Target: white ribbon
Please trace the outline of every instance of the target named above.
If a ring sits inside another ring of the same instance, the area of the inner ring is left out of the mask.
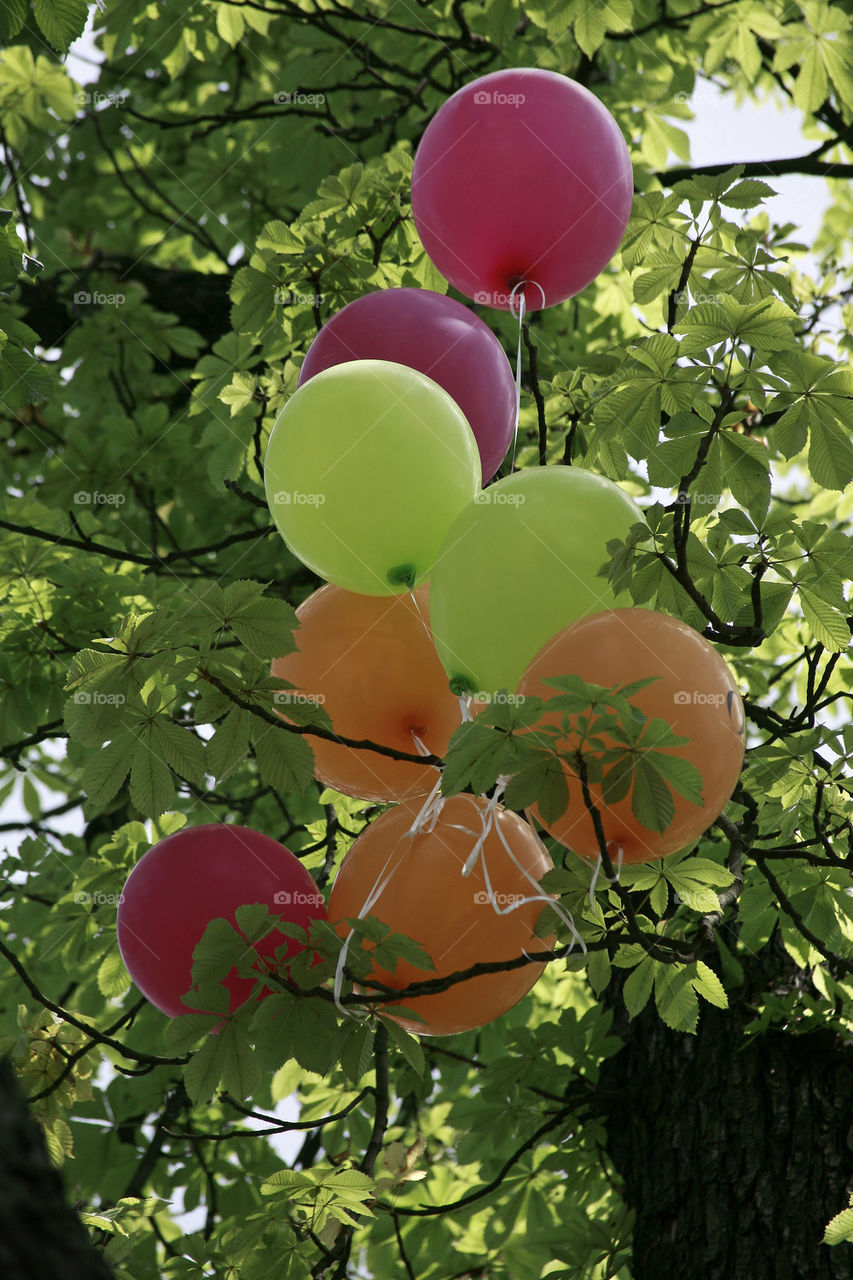
[[[599,853],[595,865],[591,879],[589,891],[590,908],[594,907],[594,892],[598,876],[602,869],[603,865],[601,854]],[[623,863],[624,851],[620,843],[617,847],[617,864],[615,870],[615,874],[611,883],[618,883],[621,873]]]
[[[539,289],[542,300],[542,309],[546,306],[545,293],[541,286],[534,281],[527,281],[523,280],[514,286],[509,296],[509,305],[510,313],[514,315],[513,300],[519,290],[518,332],[515,384],[516,389],[515,424],[514,428],[512,457],[509,474],[513,475],[514,470],[520,414],[522,349],[523,321],[526,310],[525,290],[529,286]]]

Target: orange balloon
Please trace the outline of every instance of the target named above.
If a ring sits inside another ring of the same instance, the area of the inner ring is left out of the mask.
[[[368,912],[393,930],[419,942],[433,961],[435,972],[419,968],[401,959],[392,974],[378,967],[372,972],[376,980],[399,989],[414,982],[450,975],[480,962],[505,960],[551,948],[554,939],[539,939],[532,933],[544,904],[534,901],[499,915],[490,900],[480,859],[466,878],[461,872],[479,837],[487,800],[463,793],[447,800],[432,830],[408,836],[425,798],[409,801],[383,813],[356,839],[340,868],[331,891],[328,918],[342,937],[350,933],[346,918],[358,918],[373,888],[390,874],[390,878]],[[437,993],[408,998],[402,995],[400,1003],[420,1014],[424,1022],[392,1014],[399,1024],[415,1034],[450,1035],[480,1027],[509,1010],[534,986],[545,966],[538,963],[503,972],[476,976]],[[513,862],[493,826],[482,846],[494,898],[501,910],[538,892]],[[497,823],[515,858],[537,883],[553,863],[532,828],[513,812],[497,806]]]
[[[658,859],[685,847],[699,836],[722,811],[737,783],[744,755],[744,712],[733,674],[721,655],[693,628],[674,618],[652,610],[627,608],[589,615],[557,634],[540,651],[528,667],[518,687],[519,695],[549,698],[560,692],[543,680],[572,673],[591,683],[609,687],[652,676],[659,678],[629,698],[647,717],[667,720],[677,735],[690,738],[686,746],[665,749],[668,754],[691,761],[702,775],[702,804],[697,806],[673,791],[675,815],[663,833],[655,833],[639,823],[632,813],[632,790],[620,801],[605,805],[599,786],[590,785],[591,798],[599,809],[609,852],[615,864],[621,848],[623,862],[638,863]],[[566,847],[587,858],[598,858],[599,848],[591,816],[584,803],[581,785],[575,772],[563,764],[570,794],[567,809],[552,823],[544,823],[537,806],[532,807],[538,821]],[[577,747],[576,734],[557,741],[561,751]],[[553,712],[543,717],[542,724],[559,724],[563,713]]]
[[[271,673],[295,685],[294,693],[281,692],[277,697],[277,709],[285,720],[288,701],[294,697],[318,702],[330,716],[334,731],[344,737],[372,742],[416,754],[415,734],[432,755],[444,756],[451,734],[462,723],[459,701],[451,692],[428,629],[428,589],[425,583],[410,596],[363,596],[329,584],[315,592],[296,610],[300,625],[295,634],[298,650],[272,661]],[[439,776],[436,767],[395,760],[365,749],[359,750],[308,735],[315,757],[316,778],[344,794],[376,802],[398,801],[430,790]]]

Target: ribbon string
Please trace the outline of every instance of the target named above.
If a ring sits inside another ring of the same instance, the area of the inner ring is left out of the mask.
[[[594,908],[594,893],[597,880],[603,868],[603,861],[600,853],[598,854],[589,887],[589,895],[590,907]],[[618,883],[620,878],[623,863],[624,851],[621,844],[617,846],[617,863],[615,869],[615,873],[611,883]]]
[[[516,389],[515,422],[513,438],[513,448],[509,474],[513,475],[515,463],[520,415],[523,323],[526,310],[526,299],[525,292],[528,287],[538,288],[542,301],[542,309],[546,308],[546,300],[544,290],[536,281],[521,280],[513,288],[509,296],[509,308],[511,314],[515,314],[513,301],[518,294],[518,328],[515,381]]]

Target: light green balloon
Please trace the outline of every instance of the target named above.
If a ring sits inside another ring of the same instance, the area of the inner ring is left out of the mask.
[[[315,375],[296,391],[275,422],[265,456],[266,497],[275,523],[290,549],[320,576],[345,589],[364,595],[397,595],[427,577],[449,526],[480,490],[481,466],[476,440],[462,411],[442,386],[407,366],[379,360],[361,360],[338,365]]]
[[[502,688],[514,692],[526,668],[543,644],[565,627],[587,614],[633,604],[626,593],[615,596],[606,578],[596,576],[608,559],[606,541],[626,536],[632,525],[645,519],[634,501],[612,481],[576,467],[557,465],[524,471],[496,482],[478,495],[453,524],[441,549],[430,579],[430,623],[438,653],[456,693],[466,690],[493,693]]]

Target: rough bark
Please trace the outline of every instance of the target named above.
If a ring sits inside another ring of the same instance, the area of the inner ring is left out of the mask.
[[[827,1220],[846,1206],[853,1178],[853,1049],[828,1029],[797,1035],[777,1029],[745,1038],[743,1028],[753,1017],[743,988],[729,993],[732,1008],[722,1012],[705,1004],[696,1036],[673,1032],[662,1023],[652,1005],[630,1022],[619,997],[615,1030],[625,1039],[625,1048],[606,1063],[601,1082],[607,1100],[608,1152],[624,1181],[626,1200],[635,1211],[633,1280],[702,1276],[702,1280],[848,1280],[853,1274],[853,1245],[825,1246],[821,1242]]]
[[[93,1248],[78,1216],[66,1202],[61,1178],[51,1163],[40,1130],[30,1114],[8,1059],[0,1060],[0,1275],[5,1280],[112,1280],[112,1273],[99,1252]]]

